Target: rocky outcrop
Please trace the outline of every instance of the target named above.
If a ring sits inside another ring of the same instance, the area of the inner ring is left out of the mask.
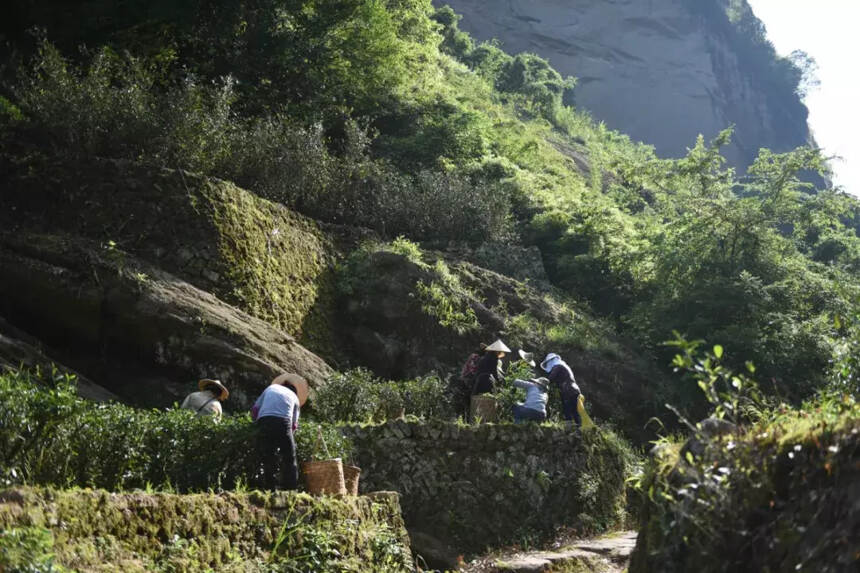
[[[687,0],[612,1],[592,0],[573,2],[566,0],[435,0],[436,5],[448,4],[464,17],[459,26],[480,40],[498,39],[508,53],[533,52],[547,59],[561,73],[579,78],[574,92],[576,105],[589,111],[596,118],[638,140],[654,145],[660,155],[680,157],[700,133],[710,138],[731,125],[736,125],[734,141],[725,151],[730,163],[744,169],[762,146],[782,152],[807,143],[810,138],[806,109],[790,88],[770,85],[767,79],[745,67],[753,59],[735,39],[722,1],[691,2]],[[745,1],[740,8],[748,10]]]
[[[334,287],[331,279],[336,252],[332,237],[314,221],[227,182],[186,172],[121,161],[94,158],[75,161],[33,152],[0,160],[0,171],[5,178],[1,192],[5,207],[0,216],[4,228],[84,237],[124,250],[252,315],[266,321],[320,351],[330,350]]]
[[[38,340],[16,328],[0,317],[0,372],[7,370],[13,371],[22,369],[35,373],[44,378],[56,375],[63,376],[67,375],[75,377],[77,392],[81,397],[96,401],[120,400],[117,395],[87,378],[74,370],[63,365],[58,361],[44,353]]]
[[[232,391],[225,408],[244,408],[277,373],[290,370],[306,376],[313,385],[325,379],[331,371],[324,361],[300,345],[294,338],[174,276],[160,270],[115,247],[70,237],[16,233],[0,236],[0,312],[21,329],[37,337],[50,349],[52,355],[130,402],[152,406],[169,404],[186,394],[194,380],[205,377],[221,378]]]

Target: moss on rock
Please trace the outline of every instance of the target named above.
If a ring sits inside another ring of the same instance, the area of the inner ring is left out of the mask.
[[[52,158],[34,156],[19,164],[3,165],[10,173],[6,192],[10,208],[5,210],[7,228],[79,235],[111,244],[137,255],[302,340],[318,351],[331,350],[330,332],[334,298],[333,269],[336,248],[330,237],[316,222],[226,182],[181,171],[143,165],[130,162],[94,159],[72,164]]]
[[[787,409],[739,431],[707,441],[699,455],[677,445],[658,448],[640,483],[643,500],[640,535],[629,569],[630,573],[719,572],[728,571],[836,573],[857,571],[860,546],[860,407],[852,397],[826,398],[801,410]]]
[[[171,404],[188,390],[175,381],[213,377],[227,381],[232,393],[227,408],[246,408],[273,377],[286,370],[304,375],[313,386],[323,382],[332,372],[328,365],[286,333],[252,316],[114,246],[66,236],[20,233],[0,233],[0,266],[9,269],[0,280],[0,312],[27,325],[28,329],[49,343],[68,349],[69,365],[87,374],[99,372],[98,381],[125,398],[147,406]]]
[[[571,366],[596,418],[612,420],[630,436],[645,442],[644,424],[667,399],[654,390],[669,387],[664,374],[647,361],[631,342],[618,335],[608,323],[595,317],[586,305],[549,287],[518,280],[438,252],[425,251],[401,239],[389,244],[369,244],[351,254],[338,271],[340,329],[355,362],[369,367],[380,376],[393,379],[417,376],[432,370],[457,372],[479,343],[502,338],[512,348],[524,348],[542,355],[552,351],[561,354]]]
[[[54,553],[54,563],[77,570],[98,571],[198,571],[207,569],[221,571],[412,571],[411,556],[396,494],[338,498],[284,492],[268,493],[261,492],[183,495],[139,492],[119,494],[98,490],[59,490],[40,488],[17,488],[0,491],[0,559],[6,559],[36,532],[49,530],[53,543],[37,545],[43,554]],[[16,563],[0,561],[1,566],[15,567]]]

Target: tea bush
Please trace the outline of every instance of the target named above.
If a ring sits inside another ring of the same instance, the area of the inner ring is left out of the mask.
[[[248,415],[225,416],[219,425],[206,417],[197,417],[185,410],[141,410],[118,404],[96,404],[76,397],[74,380],[66,376],[57,376],[45,384],[29,373],[0,374],[0,456],[4,461],[0,474],[0,484],[31,483],[66,486],[86,486],[117,490],[148,487],[181,491],[197,491],[259,484],[261,478],[255,428]],[[351,455],[351,445],[334,426],[302,420],[296,436],[299,461],[323,456],[323,451],[315,446],[320,432],[331,455],[347,458]]]
[[[313,403],[314,415],[325,422],[362,422],[375,421],[380,422],[406,415],[429,419],[453,417],[450,395],[445,382],[437,376],[427,376],[405,381],[388,381],[377,378],[369,370],[358,368],[342,374],[337,374],[318,390]]]
[[[632,480],[642,500],[640,536],[630,566],[630,573],[698,571],[708,572],[747,571],[793,571],[838,572],[855,570],[857,559],[857,531],[856,492],[860,455],[860,404],[849,394],[824,394],[796,409],[785,406],[767,408],[751,375],[756,370],[748,362],[746,374],[733,371],[722,365],[723,349],[719,346],[701,356],[697,343],[678,339],[672,344],[681,351],[674,363],[679,370],[690,371],[713,409],[709,419],[695,425],[682,418],[693,434],[684,444],[667,438],[659,442],[643,473]]]

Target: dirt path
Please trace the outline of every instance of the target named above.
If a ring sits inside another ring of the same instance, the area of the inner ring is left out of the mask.
[[[626,568],[636,542],[637,533],[633,531],[624,531],[593,539],[575,541],[556,550],[503,554],[490,557],[472,562],[464,570],[470,573],[622,573]]]

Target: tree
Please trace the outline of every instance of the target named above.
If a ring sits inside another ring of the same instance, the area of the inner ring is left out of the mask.
[[[816,89],[820,86],[820,81],[818,77],[819,66],[814,58],[802,50],[794,50],[788,57],[789,61],[794,65],[799,72],[800,76],[797,86],[796,92],[800,98],[804,98],[812,91]]]

